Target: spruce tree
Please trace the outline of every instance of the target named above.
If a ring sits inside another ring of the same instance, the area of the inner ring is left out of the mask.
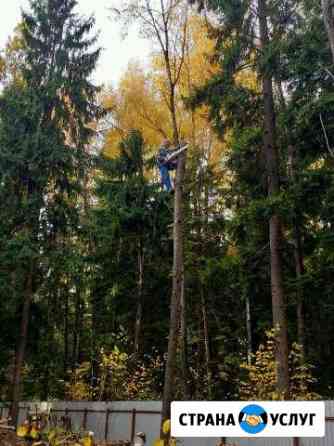
[[[30,309],[34,293],[41,284],[36,275],[40,265],[39,259],[42,251],[42,228],[48,228],[43,234],[61,232],[63,237],[67,226],[78,211],[69,205],[70,199],[80,193],[88,163],[88,157],[85,149],[92,133],[89,124],[101,115],[101,110],[96,103],[97,88],[90,80],[101,50],[96,47],[96,36],[91,36],[95,18],[81,18],[75,11],[77,0],[31,0],[31,12],[23,12],[22,36],[25,50],[20,80],[10,84],[4,89],[1,101],[0,118],[1,123],[0,136],[0,163],[2,187],[2,194],[12,197],[21,219],[12,219],[11,241],[19,239],[20,243],[16,243],[19,261],[16,265],[12,264],[10,274],[14,274],[21,283],[22,294],[19,300],[23,303],[20,333],[16,351],[11,414],[15,422],[17,418],[22,369],[25,353]],[[14,244],[8,243],[8,249]]]
[[[285,33],[285,23],[290,23],[294,15],[294,2],[287,3],[283,1],[267,4],[267,0],[259,0],[254,4],[243,0],[199,2],[201,8],[206,6],[215,12],[220,23],[217,29],[213,30],[217,38],[217,49],[216,60],[220,61],[222,71],[211,79],[203,89],[199,89],[190,102],[206,103],[210,106],[210,113],[217,129],[223,136],[226,128],[233,128],[236,133],[253,126],[254,114],[245,117],[244,105],[249,101],[254,101],[254,105],[260,101],[261,105],[262,160],[264,173],[266,177],[266,192],[271,208],[269,220],[269,234],[272,317],[274,326],[278,328],[276,340],[276,356],[278,373],[277,386],[279,390],[287,395],[289,386],[288,355],[288,342],[286,300],[283,275],[282,248],[283,244],[281,218],[277,202],[281,193],[280,168],[280,158],[276,128],[276,116],[273,85],[279,66],[280,47],[279,40]],[[252,68],[261,82],[261,93],[258,97],[236,81],[236,76],[246,69]],[[240,116],[244,116],[244,123],[240,123]]]

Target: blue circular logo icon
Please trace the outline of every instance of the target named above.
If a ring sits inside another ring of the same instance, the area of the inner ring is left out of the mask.
[[[239,415],[239,423],[241,428],[246,432],[250,434],[255,434],[259,433],[265,429],[268,420],[268,416],[264,409],[258,405],[252,404],[244,407],[241,411]]]

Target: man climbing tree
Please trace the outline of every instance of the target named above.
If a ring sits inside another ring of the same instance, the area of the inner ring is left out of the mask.
[[[170,192],[172,189],[171,179],[170,178],[169,171],[175,168],[175,163],[167,163],[166,159],[168,158],[169,152],[170,142],[166,138],[162,143],[159,149],[157,157],[157,164],[160,172],[161,182],[162,188],[166,189],[167,192]]]
[[[171,148],[170,141],[166,139],[162,143],[159,149],[157,157],[157,162],[160,173],[161,179],[161,184],[164,189],[168,192],[172,191],[173,189],[170,177],[169,171],[176,170],[178,163],[179,156],[187,149],[188,145],[185,143],[183,143],[178,147],[174,149]]]

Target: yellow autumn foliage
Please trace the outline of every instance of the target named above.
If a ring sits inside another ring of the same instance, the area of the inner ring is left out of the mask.
[[[165,446],[164,442],[165,441],[161,439],[157,439],[153,442],[153,446]],[[168,446],[176,446],[177,444],[176,439],[172,438],[168,440]]]
[[[92,436],[90,435],[86,435],[83,439],[83,446],[94,446],[94,440]]]
[[[162,430],[164,434],[168,434],[170,431],[170,420],[168,419],[164,421],[162,428]]]
[[[138,64],[132,62],[121,80],[118,89],[107,92],[103,100],[104,106],[109,109],[113,119],[113,128],[107,134],[104,152],[106,155],[112,158],[118,155],[118,145],[122,138],[132,129],[136,129],[141,132],[147,145],[157,146],[163,137],[168,137],[169,121],[169,117],[168,110],[155,87],[150,78]]]
[[[107,134],[104,150],[104,154],[112,158],[118,155],[118,146],[120,141],[130,130],[135,128],[142,133],[146,146],[151,153],[163,139],[172,137],[172,125],[168,101],[169,88],[165,69],[164,60],[161,54],[156,54],[151,57],[148,70],[144,70],[138,63],[132,62],[128,67],[116,89],[105,92],[103,103],[112,117],[113,128]],[[176,90],[176,113],[180,136],[191,143],[191,150],[197,150],[199,156],[209,164],[215,164],[221,158],[221,154],[225,149],[224,145],[219,141],[208,122],[208,111],[206,107],[201,107],[195,111],[187,110],[183,101],[183,97],[188,97],[194,87],[202,85],[219,68],[210,63],[208,55],[213,52],[215,41],[208,37],[204,19],[199,16],[191,16],[189,20],[185,56]]]
[[[39,430],[33,427],[32,428],[30,432],[30,437],[35,440],[39,438],[40,437],[40,433]]]
[[[290,386],[288,395],[278,391],[276,386],[277,380],[277,366],[275,358],[275,337],[276,329],[266,331],[266,343],[261,345],[253,356],[253,360],[252,364],[243,363],[241,366],[246,372],[246,380],[241,383],[240,390],[241,399],[246,400],[282,400],[286,399],[295,400],[316,400],[321,397],[310,389],[313,383],[317,381],[312,377],[312,366],[304,361],[300,346],[296,343],[293,344],[289,355]]]
[[[16,432],[18,437],[21,438],[23,438],[27,436],[29,432],[29,426],[22,425],[17,428],[17,432]]]

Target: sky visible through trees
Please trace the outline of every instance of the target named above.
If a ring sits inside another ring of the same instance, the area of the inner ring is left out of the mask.
[[[129,62],[133,60],[140,60],[144,65],[151,52],[151,44],[143,39],[138,38],[139,31],[137,26],[134,25],[129,32],[127,38],[123,39],[120,26],[115,23],[111,26],[108,10],[110,6],[111,2],[107,0],[99,0],[94,4],[89,0],[80,0],[76,8],[79,13],[88,16],[92,14],[96,17],[96,31],[99,31],[99,44],[103,50],[93,75],[95,82],[116,85],[119,81]],[[20,19],[21,9],[25,9],[29,8],[29,0],[12,0],[6,4],[0,18],[0,46],[4,47]]]

